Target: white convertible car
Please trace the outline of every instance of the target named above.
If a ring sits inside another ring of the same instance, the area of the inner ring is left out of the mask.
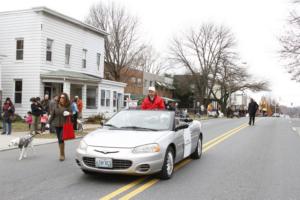
[[[180,119],[176,117],[174,111],[156,111],[134,110],[125,110],[119,112],[106,122],[102,128],[92,132],[85,136],[80,142],[77,152],[76,161],[84,173],[100,172],[102,173],[137,174],[141,175],[158,173],[161,179],[168,179],[172,176],[174,169],[174,164],[190,156],[192,159],[200,159],[202,152],[202,142],[203,136],[201,132],[201,126],[200,122],[186,119]]]

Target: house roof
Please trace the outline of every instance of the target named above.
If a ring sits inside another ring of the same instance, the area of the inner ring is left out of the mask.
[[[35,7],[31,9],[36,12],[43,12],[53,16],[57,17],[73,24],[77,25],[81,27],[89,30],[95,33],[99,34],[103,36],[105,36],[109,35],[108,33],[103,30],[97,28],[88,24],[84,23],[80,21],[65,15],[58,12],[50,9],[46,7]]]
[[[63,79],[81,81],[96,82],[98,83],[102,80],[100,79],[102,78],[91,75],[83,73],[70,71],[61,70],[57,70],[57,71],[46,72],[46,73],[41,74],[41,78],[56,79]]]

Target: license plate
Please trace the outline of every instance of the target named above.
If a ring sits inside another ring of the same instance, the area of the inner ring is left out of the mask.
[[[112,159],[110,158],[96,158],[95,161],[95,166],[99,168],[110,168],[114,167],[112,165]]]

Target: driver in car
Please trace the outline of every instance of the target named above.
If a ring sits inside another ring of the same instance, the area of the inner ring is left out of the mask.
[[[155,88],[156,87],[151,86],[148,90],[149,91],[148,96],[144,99],[142,104],[141,107],[142,110],[163,110],[165,109],[165,105],[163,99],[157,95]]]

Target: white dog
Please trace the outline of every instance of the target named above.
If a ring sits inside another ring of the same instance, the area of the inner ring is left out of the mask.
[[[20,153],[19,160],[23,160],[22,159],[27,157],[27,149],[30,147],[35,155],[35,151],[32,143],[34,135],[29,134],[24,136],[16,138],[10,141],[8,145],[10,147],[15,146],[19,148],[20,149]]]

